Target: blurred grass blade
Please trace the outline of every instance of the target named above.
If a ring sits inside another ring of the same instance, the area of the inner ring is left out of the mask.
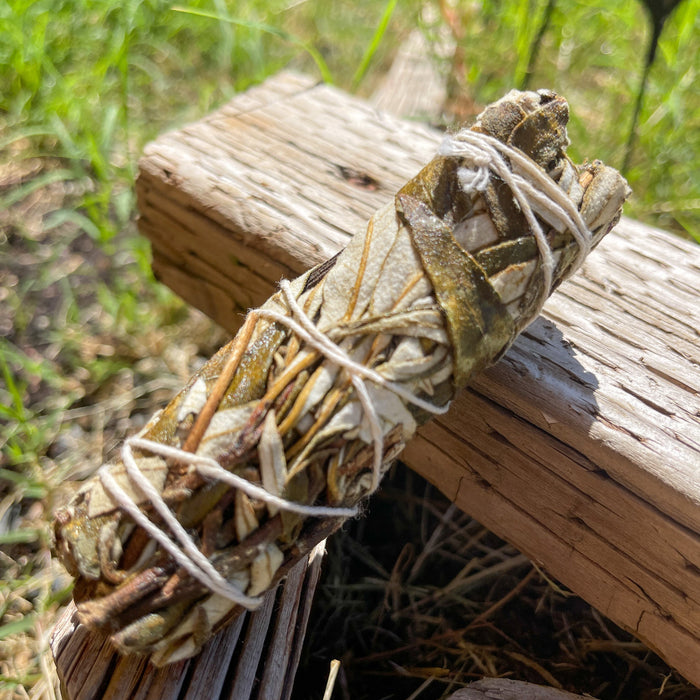
[[[29,476],[21,473],[6,469],[0,467],[0,480],[4,480],[14,485],[20,490],[23,498],[38,499],[44,498],[47,494],[47,486],[38,482]],[[21,535],[19,539],[13,542],[34,542],[38,538],[26,539],[20,539],[26,535]],[[4,537],[10,537],[16,533],[13,532],[3,534]],[[0,537],[0,544],[10,543],[8,541],[3,541]]]
[[[50,119],[54,132],[55,136],[64,150],[64,155],[70,160],[77,163],[85,159],[85,149],[80,147],[71,134],[71,128],[67,126],[57,113],[52,113]]]
[[[42,538],[44,533],[40,529],[34,528],[28,528],[26,529],[19,529],[6,533],[0,534],[0,545],[25,544],[39,542]]]
[[[556,0],[548,0],[541,19],[535,36],[530,45],[527,58],[527,64],[524,74],[518,78],[519,89],[524,90],[528,89],[536,66],[539,53],[544,36],[550,24],[556,4]]]
[[[30,630],[35,626],[36,613],[32,613],[10,623],[0,626],[0,640],[15,634],[21,634]]]
[[[5,196],[0,198],[0,209],[5,209],[21,201],[35,191],[55,182],[64,181],[75,179],[75,174],[68,170],[64,169],[56,169],[44,173],[30,180],[19,187],[11,189]]]
[[[58,227],[66,223],[71,223],[79,229],[84,231],[95,241],[101,242],[108,238],[109,234],[104,234],[96,224],[88,217],[76,210],[72,209],[61,209],[53,212],[47,218],[44,230],[48,231]]]
[[[15,381],[14,375],[5,357],[4,351],[0,354],[0,364],[5,385],[7,392],[11,398],[13,406],[7,406],[6,411],[13,411],[14,415],[17,420],[22,420],[26,418],[26,411],[23,400],[23,391]],[[2,349],[4,350],[4,343]]]
[[[330,69],[321,55],[315,47],[292,34],[267,23],[236,19],[218,14],[201,10],[179,6],[173,6],[172,10],[206,18],[213,19],[249,29],[273,35],[298,47],[308,54],[317,66],[324,82],[330,83],[334,82]]]
[[[366,74],[367,70],[383,39],[393,12],[397,5],[398,0],[389,0],[373,37],[352,79],[352,86],[353,90],[357,88]]]
[[[27,139],[28,140],[38,137],[56,137],[56,132],[43,125],[33,127],[29,127],[10,131],[6,136],[0,139],[0,149],[3,149],[14,143]]]

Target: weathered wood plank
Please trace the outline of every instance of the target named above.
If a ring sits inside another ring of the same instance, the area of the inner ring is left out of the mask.
[[[700,365],[698,346],[700,249],[662,232],[623,218],[579,273],[548,302],[544,313],[499,364],[478,378],[445,418],[427,425],[404,453],[404,460],[480,521],[511,542],[622,626],[634,632],[696,684],[700,684]],[[367,218],[431,157],[441,136],[423,125],[397,120],[333,88],[281,73],[256,92],[256,102],[236,100],[201,122],[160,138],[146,149],[137,186],[142,230],[153,242],[154,270],[175,291],[233,331],[245,310],[264,301],[279,276],[291,277],[338,251]]]
[[[440,122],[447,97],[447,88],[436,63],[432,60],[431,49],[423,33],[419,30],[413,30],[401,46],[388,72],[371,98],[371,102],[376,108],[407,119],[419,120],[428,123]],[[444,40],[443,50],[447,53],[451,48],[451,42]],[[430,7],[425,7],[423,13],[430,13]]]
[[[558,689],[525,682],[502,678],[487,678],[472,683],[449,696],[448,700],[587,700],[595,700],[588,696],[574,694]]]

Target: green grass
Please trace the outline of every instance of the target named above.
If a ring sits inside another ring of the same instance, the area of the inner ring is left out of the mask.
[[[65,498],[64,479],[84,477],[179,386],[202,356],[210,355],[224,336],[151,278],[147,245],[136,234],[133,184],[144,143],[163,131],[199,116],[287,65],[370,95],[403,37],[417,24],[435,41],[447,26],[438,12],[427,20],[418,1],[375,0],[363,2],[193,0],[179,5],[158,0],[11,0],[0,3],[0,280],[0,639],[0,690],[21,697],[19,687],[51,688],[40,659],[46,650],[42,634],[70,593],[70,582],[49,558],[48,522],[55,503]],[[634,0],[558,2],[541,46],[531,86],[557,89],[571,100],[573,155],[597,157],[620,166],[648,29],[641,6]],[[700,144],[700,0],[686,0],[666,25],[648,89],[629,179],[636,193],[627,213],[700,240],[700,178],[696,175]],[[471,113],[522,81],[545,0],[458,3],[453,28],[460,28],[463,62],[440,59]]]
[[[548,87],[566,96],[573,110],[569,130],[574,160],[596,157],[615,167],[621,168],[650,27],[641,3],[635,0],[587,1],[577,3],[558,1],[541,45],[530,87]],[[649,81],[630,170],[626,174],[634,192],[627,214],[700,241],[700,178],[697,173],[700,150],[700,94],[695,87],[700,79],[700,1],[685,0],[666,23]],[[529,58],[529,48],[535,36],[546,2],[483,2],[483,12],[465,12],[460,15],[466,75],[457,85],[480,105],[498,98],[505,91],[522,83]]]

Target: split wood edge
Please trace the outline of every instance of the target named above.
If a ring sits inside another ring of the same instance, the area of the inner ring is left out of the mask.
[[[315,589],[318,582],[325,545],[325,540],[292,569],[280,585],[266,594],[261,608],[252,613],[244,613],[210,640],[198,656],[159,668],[152,666],[146,657],[120,655],[111,645],[107,634],[89,629],[77,622],[73,602],[62,613],[50,637],[50,644],[65,700],[171,700],[206,697],[212,700],[264,700],[271,697],[286,700],[290,697]]]

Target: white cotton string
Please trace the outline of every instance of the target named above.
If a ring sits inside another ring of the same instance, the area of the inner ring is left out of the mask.
[[[296,503],[275,495],[243,478],[224,469],[216,460],[137,436],[125,440],[121,454],[126,473],[133,484],[150,502],[174,536],[176,542],[147,517],[131,497],[122,488],[110,472],[110,465],[103,465],[99,471],[102,484],[115,503],[169,553],[178,564],[210,590],[248,609],[259,608],[262,598],[248,596],[225,580],[195,544],[191,536],[173,514],[160,493],[141,471],[133,454],[133,448],[185,463],[203,477],[225,483],[279,509],[311,517],[354,517],[357,513],[357,508],[313,506]],[[375,491],[380,481],[383,452],[383,435],[380,420],[363,379],[368,379],[392,391],[406,400],[432,413],[446,413],[447,407],[436,406],[414,395],[399,385],[389,381],[377,372],[354,361],[337,345],[315,327],[293,296],[289,282],[284,279],[280,285],[290,310],[300,321],[266,308],[257,311],[259,316],[282,323],[333,362],[347,370],[369,423],[374,451],[371,490]]]
[[[281,280],[280,287],[290,311],[298,318],[298,322],[290,317],[270,309],[258,309],[259,316],[284,324],[306,343],[317,350],[333,363],[347,370],[368,421],[374,450],[371,491],[375,491],[380,482],[383,451],[383,433],[380,420],[363,379],[367,379],[391,391],[406,401],[434,414],[445,414],[450,406],[437,406],[416,396],[398,384],[388,380],[378,372],[354,360],[325,334],[316,327],[294,297],[289,281]]]
[[[125,441],[121,453],[123,463],[130,480],[148,499],[179,542],[179,546],[144,514],[129,495],[124,491],[111,474],[108,465],[104,465],[98,472],[103,485],[114,501],[120,507],[173,557],[175,561],[210,590],[249,609],[259,608],[262,598],[246,596],[237,588],[226,581],[196,546],[191,537],[166,504],[160,493],[140,470],[133,454],[133,448],[145,451],[188,464],[204,477],[224,482],[252,496],[281,509],[313,517],[352,517],[358,513],[356,508],[309,506],[292,502],[274,495],[262,488],[224,469],[216,460],[184,451],[178,448],[133,435]]]
[[[351,517],[356,515],[356,509],[352,508],[313,506],[292,502],[271,493],[262,487],[256,485],[246,479],[224,469],[215,459],[182,450],[178,448],[135,436],[126,440],[131,447],[149,452],[184,463],[193,468],[200,475],[225,482],[252,497],[284,510],[312,517]],[[154,495],[159,495],[156,489],[151,486]],[[150,484],[146,478],[141,475],[144,480]]]
[[[505,157],[510,160],[518,186],[541,203],[551,205],[546,208],[549,214],[558,219],[567,226],[585,255],[588,251],[591,235],[578,209],[566,193],[541,167],[520,151],[486,134],[476,132],[466,129],[445,138],[439,150],[440,155],[458,155],[469,158],[478,169],[489,168],[495,161],[499,167],[497,174],[501,175],[503,167],[510,173]],[[518,169],[528,175],[539,186],[535,189],[528,181],[517,174]]]
[[[355,389],[369,423],[373,444],[373,462],[371,492],[377,489],[381,478],[381,469],[383,458],[383,434],[381,424],[375,408],[365,384],[361,377],[357,375],[351,375],[351,380]]]
[[[122,460],[129,476],[135,484],[151,501],[157,511],[164,519],[182,545],[182,549],[162,530],[151,521],[128,494],[120,486],[109,471],[109,465],[103,465],[98,473],[104,487],[115,503],[132,518],[137,525],[141,527],[170,554],[177,563],[208,589],[248,609],[256,609],[262,603],[262,598],[248,596],[225,580],[204,555],[197,549],[188,533],[177,520],[154,487],[139,469],[131,451],[131,438],[126,440],[122,448]]]
[[[438,152],[441,155],[461,157],[473,166],[460,168],[458,174],[462,187],[467,191],[482,191],[487,187],[491,171],[507,184],[526,218],[536,242],[542,264],[544,282],[543,291],[539,298],[537,312],[539,313],[551,291],[554,268],[552,252],[544,232],[533,211],[530,201],[570,231],[578,246],[576,260],[569,270],[574,271],[586,256],[592,244],[592,235],[574,203],[546,172],[520,151],[486,134],[465,129],[445,138]]]
[[[491,176],[489,167],[490,163],[488,156],[482,155],[475,153],[471,160],[473,168],[467,168],[463,167],[458,170],[458,178],[462,189],[468,192],[473,191],[483,192],[487,187],[490,181]]]
[[[289,281],[281,279],[280,286],[290,310],[299,318],[299,324],[287,316],[269,309],[258,309],[257,313],[261,316],[280,322],[288,327],[311,346],[315,348],[335,364],[344,368],[352,375],[359,376],[387,389],[406,401],[422,409],[437,415],[444,414],[449,410],[449,406],[437,406],[415,395],[400,385],[387,379],[377,371],[353,360],[346,352],[315,326],[295,299]]]

